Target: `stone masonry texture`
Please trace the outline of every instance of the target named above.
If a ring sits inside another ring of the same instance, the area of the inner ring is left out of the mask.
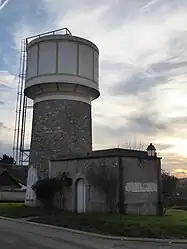
[[[158,214],[158,192],[137,192],[125,192],[125,185],[129,182],[139,182],[143,183],[150,182],[157,183],[160,172],[159,173],[158,169],[161,159],[145,160],[140,164],[139,158],[133,157],[121,157],[121,161],[118,155],[110,157],[104,154],[104,158],[101,154],[95,158],[82,158],[62,160],[51,161],[51,167],[50,176],[54,177],[63,172],[68,172],[70,176],[73,180],[73,184],[66,197],[66,202],[64,206],[66,210],[75,211],[76,203],[75,199],[76,195],[76,179],[81,178],[85,179],[86,189],[86,203],[87,201],[86,208],[87,211],[102,211],[107,212],[108,208],[105,202],[106,199],[103,193],[96,188],[90,185],[86,178],[86,171],[91,165],[100,166],[102,167],[103,164],[107,165],[109,173],[111,171],[113,175],[115,170],[119,180],[118,184],[122,179],[122,189],[124,197],[124,210],[126,214],[145,215],[154,215]],[[120,174],[119,170],[120,160],[121,162],[122,173],[122,177],[120,181]],[[119,192],[116,192],[116,204],[118,204]],[[60,204],[57,205],[60,207]]]
[[[96,188],[89,183],[87,179],[87,170],[91,167],[96,167],[98,171],[99,167],[98,166],[106,165],[108,167],[108,171],[112,174],[118,174],[118,157],[99,157],[97,158],[92,158],[78,159],[58,161],[51,161],[51,168],[50,177],[54,177],[64,172],[68,172],[73,181],[72,187],[67,190],[65,194],[65,204],[64,206],[65,210],[74,211],[76,210],[76,187],[77,179],[83,178],[86,186],[86,211],[90,212],[94,211],[107,212],[109,211],[106,203],[106,199],[105,195],[101,190]],[[59,202],[54,204],[60,208],[61,208],[61,201],[59,197],[56,198],[59,199],[55,201]],[[118,195],[116,195],[116,207],[118,203]],[[102,172],[99,171],[98,174]],[[116,209],[117,211],[117,206]]]
[[[33,119],[32,130],[31,143],[30,166],[32,165],[38,169],[39,177],[43,177],[48,175],[49,159],[55,156],[63,156],[67,157],[76,156],[85,156],[92,151],[92,138],[91,115],[91,107],[89,104],[77,101],[67,100],[50,100],[46,101],[43,101],[35,104],[33,108]]]

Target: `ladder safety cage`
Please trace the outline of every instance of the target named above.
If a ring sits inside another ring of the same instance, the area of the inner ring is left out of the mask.
[[[14,132],[13,158],[15,159],[17,165],[20,166],[21,166],[21,155],[23,147],[22,145],[23,143],[22,138],[23,140],[23,120],[25,112],[25,107],[24,88],[25,79],[26,65],[26,59],[27,61],[26,54],[26,41],[25,39],[21,41],[20,61],[19,73],[19,77],[17,91],[16,111],[15,127]]]

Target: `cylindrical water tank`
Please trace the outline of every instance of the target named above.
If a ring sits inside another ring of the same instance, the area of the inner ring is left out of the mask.
[[[43,176],[48,168],[48,161],[50,157],[61,156],[84,156],[92,151],[92,133],[91,110],[91,101],[99,97],[98,76],[99,61],[98,63],[99,53],[98,48],[91,42],[85,39],[73,36],[65,35],[49,35],[34,39],[27,46],[27,64],[25,88],[25,95],[34,100],[33,113],[33,118],[30,153],[30,165],[39,168],[39,176]]]

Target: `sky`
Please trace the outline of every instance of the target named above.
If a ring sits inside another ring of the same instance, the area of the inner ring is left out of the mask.
[[[100,72],[99,81],[101,96],[92,103],[93,127],[93,141],[94,149],[110,148],[115,147],[138,149],[145,148],[151,141],[156,147],[158,155],[162,157],[162,167],[166,170],[179,177],[187,177],[187,25],[187,0],[181,0],[82,0],[0,0],[0,28],[1,32],[0,39],[0,154],[6,153],[12,155],[16,100],[20,58],[20,43],[22,39],[32,35],[60,28],[67,27],[73,35],[89,39],[97,45],[100,51]],[[32,115],[31,109],[28,114],[28,119],[26,129],[26,143],[29,144]]]

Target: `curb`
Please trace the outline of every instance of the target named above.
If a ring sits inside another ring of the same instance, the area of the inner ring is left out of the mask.
[[[30,221],[23,220],[19,219],[4,217],[5,216],[0,216],[0,219],[17,222],[19,223],[31,225],[35,225],[37,226],[49,228],[67,232],[75,233],[77,234],[90,236],[103,239],[117,240],[124,241],[144,242],[146,242],[162,243],[177,244],[187,244],[187,240],[171,239],[160,239],[146,238],[128,237],[123,237],[115,236],[105,235],[94,233],[78,230],[61,227],[57,226],[44,224],[42,223],[38,223]],[[32,218],[31,216],[30,219]]]

